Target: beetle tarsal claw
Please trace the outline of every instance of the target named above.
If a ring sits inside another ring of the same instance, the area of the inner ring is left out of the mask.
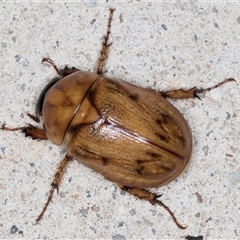
[[[51,188],[50,192],[53,193],[56,188],[57,194],[59,194],[59,186],[53,182],[51,185],[52,188]]]
[[[156,199],[161,197],[163,194],[156,194],[156,198],[155,196]]]
[[[167,205],[166,205],[161,201],[159,199],[157,199],[163,195],[158,196],[160,195],[156,195],[155,200],[154,198],[154,203],[159,205],[165,208],[171,216],[174,221],[178,227],[178,228],[182,229],[186,229],[187,227],[188,226],[184,226],[180,224],[177,220],[177,219],[174,214]]]
[[[51,188],[47,202],[45,204],[43,209],[39,215],[36,220],[37,223],[41,220],[49,204],[53,197],[54,190],[56,189],[56,186],[52,184],[52,188]]]

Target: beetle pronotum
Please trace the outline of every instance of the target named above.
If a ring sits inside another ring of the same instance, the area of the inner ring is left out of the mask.
[[[162,92],[139,87],[121,80],[105,77],[103,69],[110,45],[109,38],[114,9],[110,9],[107,31],[103,43],[96,73],[83,71],[76,68],[69,68],[59,69],[51,59],[45,57],[42,61],[52,65],[60,77],[54,78],[43,90],[36,105],[36,115],[27,114],[35,122],[42,120],[43,128],[39,128],[32,125],[14,128],[7,128],[4,123],[0,130],[13,131],[20,130],[33,139],[49,140],[58,146],[64,143],[67,147],[67,154],[60,164],[52,182],[48,199],[42,211],[36,220],[40,221],[52,199],[54,191],[58,189],[66,168],[70,161],[74,159],[101,174],[109,180],[118,184],[121,189],[141,199],[148,200],[151,204],[163,206],[169,213],[179,228],[187,228],[178,222],[172,211],[158,198],[162,196],[146,189],[162,186],[172,181],[185,169],[190,159],[192,148],[192,135],[187,122],[178,110],[165,99],[167,98],[182,99],[199,98],[198,94],[209,91],[235,79],[229,78],[212,87],[204,89],[193,88],[185,90],[180,89]]]

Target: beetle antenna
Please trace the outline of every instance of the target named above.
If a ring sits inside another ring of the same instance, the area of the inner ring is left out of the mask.
[[[66,66],[64,66],[66,67],[62,69],[58,68],[56,64],[49,58],[43,58],[42,60],[42,64],[44,62],[48,62],[49,64],[53,66],[53,67],[57,73],[59,75],[63,77],[67,76],[75,72],[81,71],[80,70],[74,67],[70,68]]]
[[[61,72],[53,61],[49,58],[43,58],[42,61],[42,63],[47,62],[53,66],[53,67],[60,76],[62,76],[62,73]]]
[[[105,34],[104,37],[104,41],[102,43],[102,48],[100,54],[100,58],[99,56],[98,63],[97,74],[103,75],[103,67],[106,60],[108,56],[108,52],[109,48],[110,47],[112,43],[108,43],[109,38],[110,34],[112,18],[113,18],[113,12],[116,10],[112,8],[109,9],[110,13],[108,21],[107,30],[106,36]]]
[[[51,185],[51,189],[49,193],[48,199],[43,208],[43,209],[39,215],[36,220],[37,223],[41,220],[47,208],[53,197],[53,194],[56,188],[57,192],[58,195],[59,186],[65,172],[67,165],[73,158],[71,157],[67,154],[60,164],[56,173],[55,174],[54,179]]]

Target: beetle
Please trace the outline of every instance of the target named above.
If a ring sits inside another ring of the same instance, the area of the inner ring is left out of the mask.
[[[50,140],[53,144],[60,145],[64,144],[67,148],[67,154],[61,162],[53,180],[48,198],[41,212],[36,221],[40,221],[53,197],[54,190],[58,192],[60,183],[67,165],[74,159],[99,173],[109,180],[118,184],[120,188],[140,199],[148,201],[152,204],[163,206],[169,213],[180,229],[187,228],[178,222],[172,211],[160,200],[161,195],[147,189],[150,188],[157,188],[167,184],[180,175],[189,163],[192,150],[192,135],[189,125],[182,115],[172,104],[168,102],[166,98],[178,99],[199,98],[198,94],[209,91],[235,79],[229,78],[211,87],[203,89],[193,88],[185,90],[181,89],[166,91],[158,91],[137,86],[122,80],[105,77],[103,69],[108,56],[110,45],[109,38],[114,9],[109,9],[110,13],[106,33],[103,41],[96,72],[82,71],[74,67],[59,69],[50,58],[45,58],[41,61],[52,65],[59,76],[52,79],[42,91],[37,102],[35,115],[27,114],[35,122],[42,122],[42,129],[30,124],[24,127],[10,128],[3,124],[0,130],[11,131],[16,131],[20,130],[33,139]]]

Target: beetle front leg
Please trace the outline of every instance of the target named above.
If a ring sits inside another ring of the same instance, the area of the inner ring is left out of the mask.
[[[51,189],[49,193],[48,199],[43,208],[43,209],[39,215],[36,220],[37,223],[41,220],[47,208],[53,197],[53,194],[56,188],[57,192],[58,195],[59,187],[59,186],[65,172],[66,168],[68,164],[73,158],[71,157],[67,154],[60,164],[56,173],[54,177],[54,179],[51,185]]]
[[[25,135],[25,137],[31,137],[33,140],[38,139],[42,140],[46,140],[48,139],[46,135],[44,130],[42,129],[40,129],[30,124],[27,125],[29,126],[24,127],[10,128],[6,127],[4,123],[0,129],[6,131],[22,131]]]
[[[181,89],[168,91],[164,92],[158,92],[164,97],[168,97],[174,99],[183,99],[192,98],[196,98],[200,99],[201,98],[197,95],[200,93],[207,92],[219,87],[224,84],[231,81],[237,81],[233,78],[229,78],[211,87],[203,89],[199,89],[195,87],[190,89],[185,90]]]
[[[174,214],[169,208],[168,206],[167,206],[161,201],[159,199],[162,195],[161,193],[161,195],[153,193],[147,190],[135,187],[130,187],[119,185],[119,186],[122,190],[126,191],[131,194],[140,199],[143,199],[149,201],[152,205],[156,205],[157,204],[165,208],[171,216],[176,224],[178,228],[183,229],[187,228],[185,227],[187,226],[182,226],[177,220]]]

